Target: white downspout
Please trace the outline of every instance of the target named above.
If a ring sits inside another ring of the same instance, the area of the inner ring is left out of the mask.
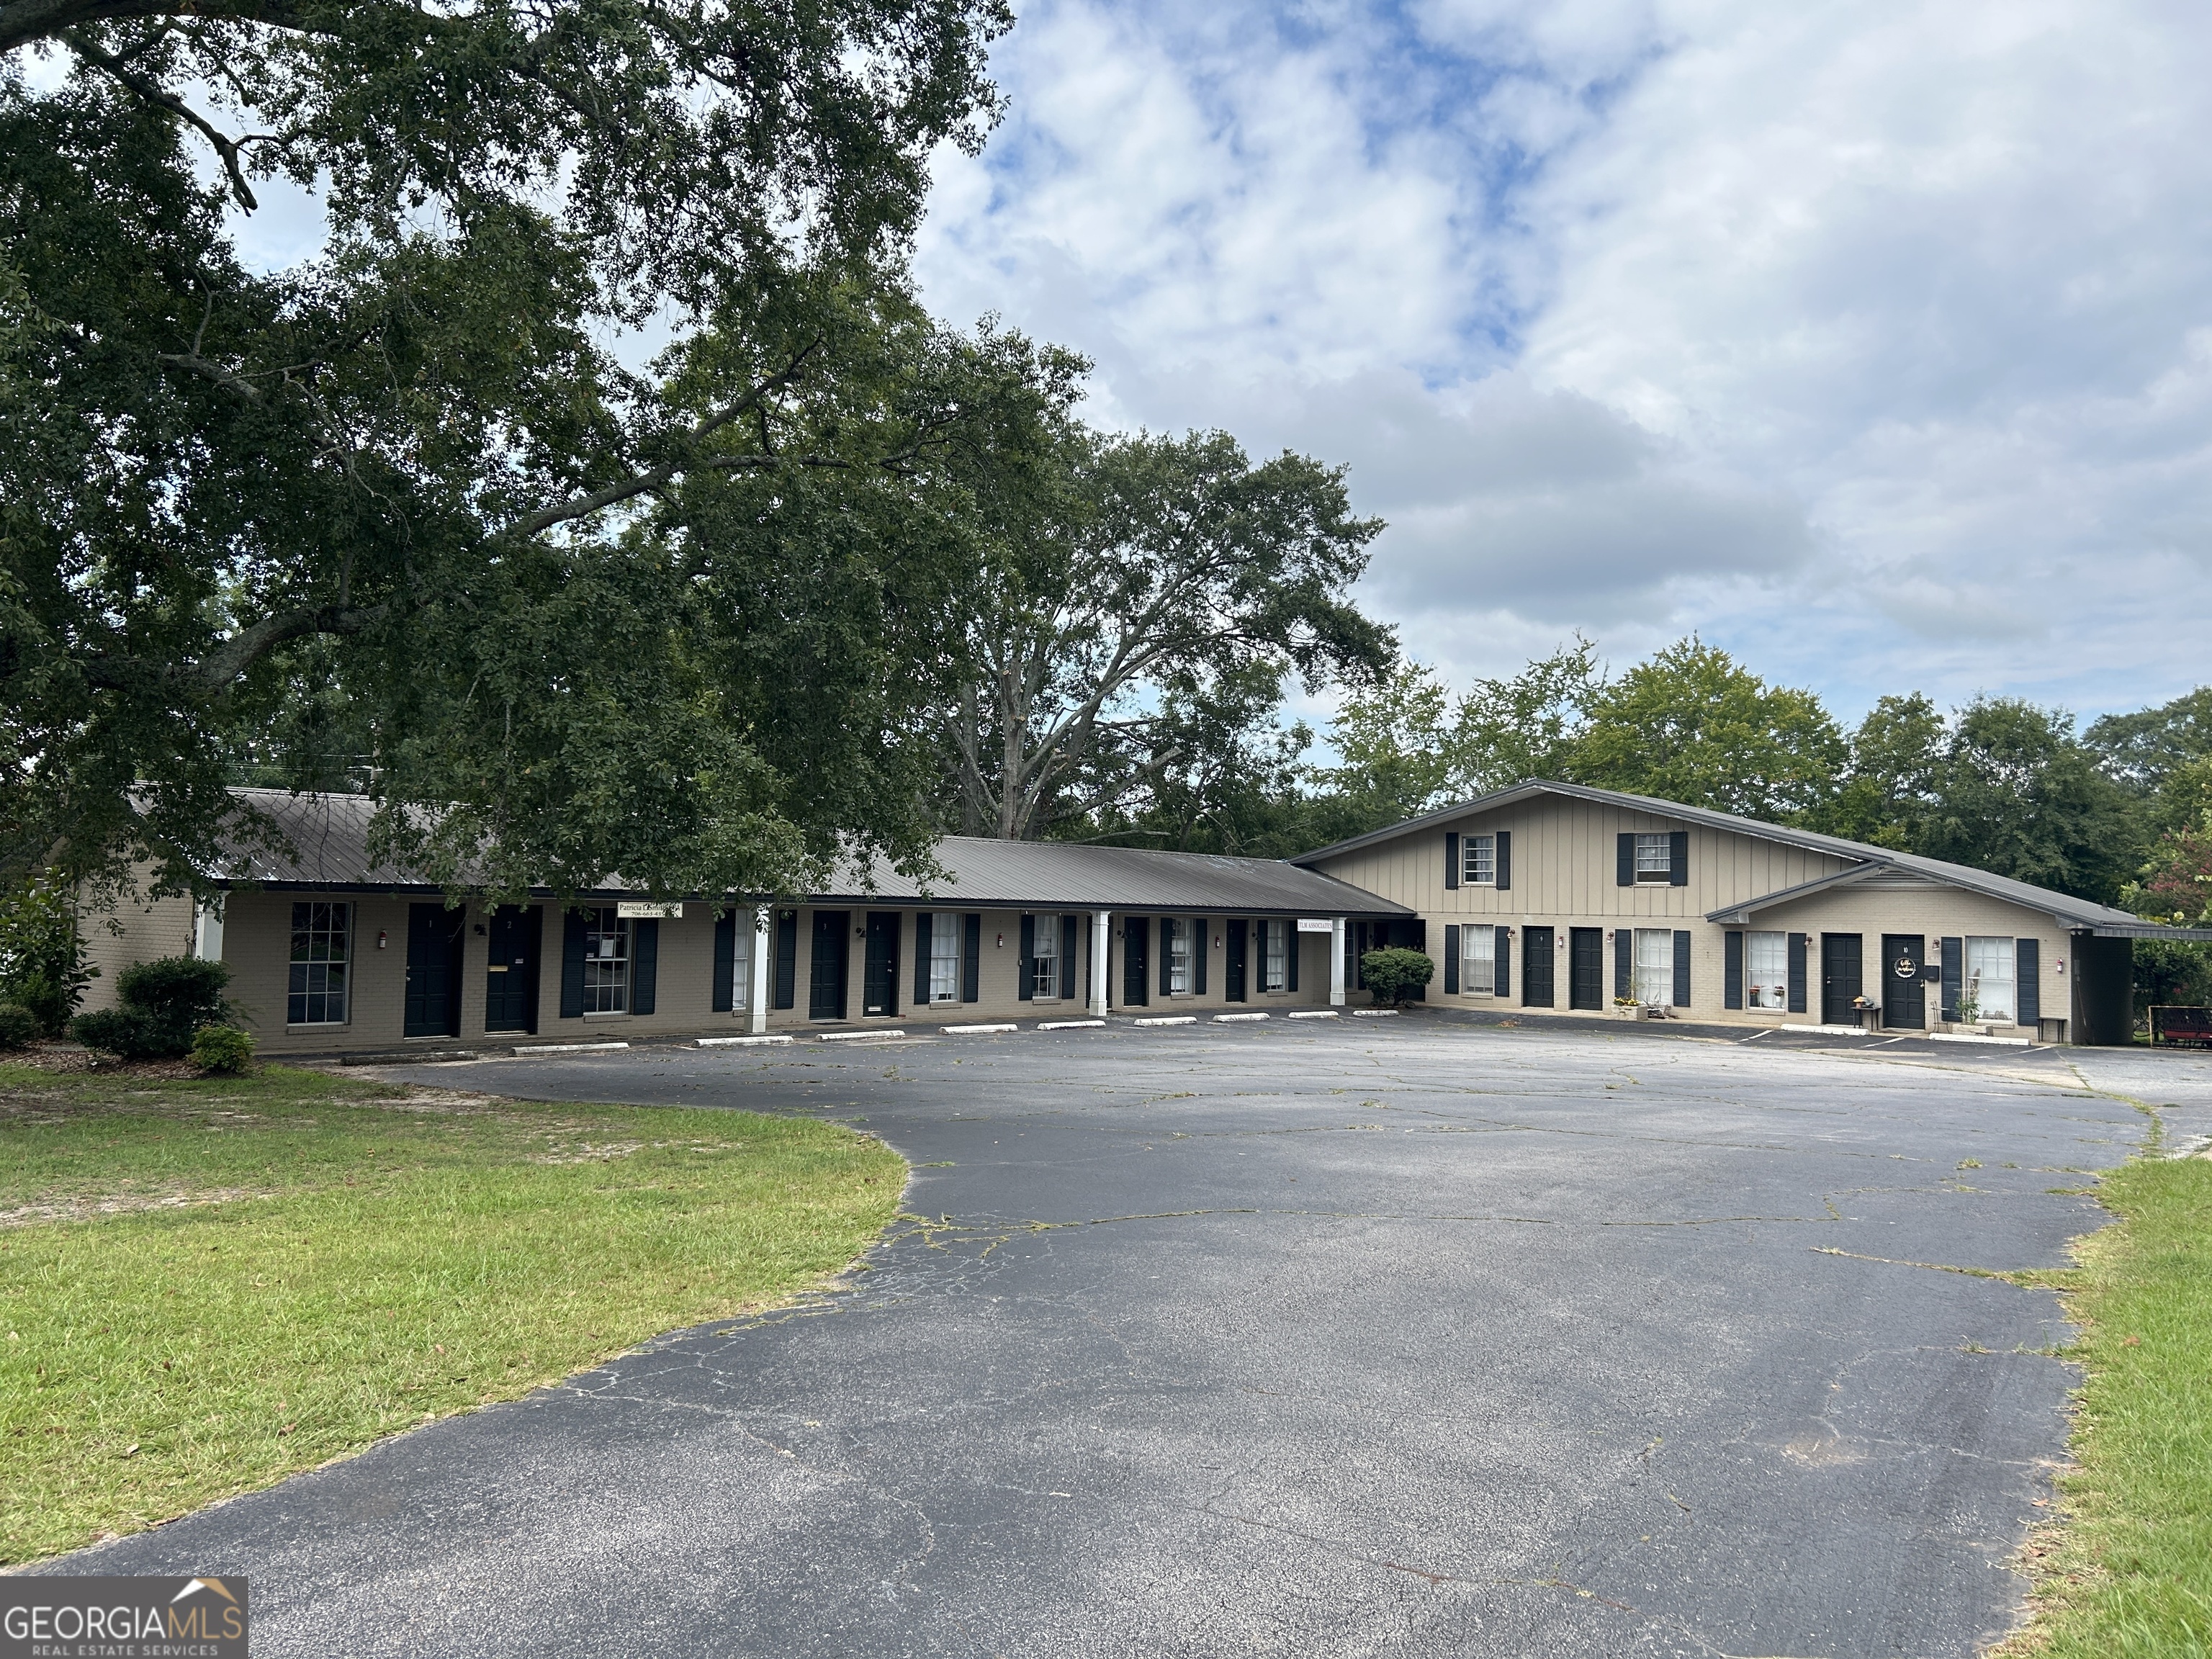
[[[1108,1007],[1108,983],[1110,912],[1102,910],[1092,914],[1091,921],[1091,994],[1089,1013],[1091,1018],[1105,1018]]]

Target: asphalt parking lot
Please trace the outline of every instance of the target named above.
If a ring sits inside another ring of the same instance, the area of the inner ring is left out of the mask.
[[[53,1565],[59,1571],[248,1573],[258,1655],[1967,1655],[2014,1620],[2024,1583],[2008,1566],[2063,1455],[2069,1370],[2047,1352],[2065,1335],[2053,1297],[1949,1269],[2054,1266],[2103,1213],[2075,1188],[2139,1145],[2155,1105],[2176,1137],[2212,1127],[2212,1061],[2116,1052],[1893,1046],[1877,1054],[1684,1035],[1482,1025],[1427,1018],[1067,1032],[701,1051],[679,1048],[410,1068],[393,1076],[525,1097],[753,1107],[848,1120],[884,1136],[916,1165],[903,1219],[846,1289],[767,1319],[678,1334],[559,1389],[398,1437],[355,1460]]]

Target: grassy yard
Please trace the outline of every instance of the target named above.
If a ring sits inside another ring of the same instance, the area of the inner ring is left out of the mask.
[[[844,1267],[893,1214],[905,1171],[889,1149],[838,1127],[733,1112],[527,1103],[416,1093],[274,1066],[247,1079],[155,1080],[0,1067],[0,1561],[19,1562],[146,1526],[343,1455],[412,1424],[527,1392],[675,1327],[728,1316],[784,1297]]]
[[[2034,1621],[2001,1651],[2065,1659],[2164,1659],[2212,1653],[2212,1162],[2197,1158],[2134,1161],[2104,1177],[2098,1196],[2122,1221],[2081,1242],[2078,1272],[2049,1277],[2070,1291],[2069,1310],[2084,1331],[2075,1356],[2087,1368],[2073,1443],[2078,1468],[2061,1482],[2063,1522],[2030,1547],[2039,1577]]]

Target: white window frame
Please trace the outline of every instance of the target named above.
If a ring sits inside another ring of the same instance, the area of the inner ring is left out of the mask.
[[[1760,930],[1747,932],[1745,939],[1744,971],[1745,1005],[1747,1008],[1777,1012],[1788,1012],[1788,967],[1787,932]]]
[[[1192,972],[1193,932],[1190,918],[1166,917],[1164,921],[1164,929],[1167,935],[1165,944],[1169,972],[1169,996],[1182,996],[1191,994]]]
[[[1962,941],[1961,1000],[1972,994],[1979,1004],[1975,1018],[1975,1024],[2015,1024],[2018,1013],[2016,944],[2012,936],[1966,936]],[[1990,971],[2001,966],[2002,975]]]
[[[587,1018],[623,1014],[629,1012],[634,962],[634,935],[630,920],[621,916],[616,908],[609,907],[586,911],[582,1015]]]
[[[1671,882],[1673,872],[1672,835],[1668,832],[1635,832],[1634,854],[1634,877],[1638,884]]]
[[[1260,921],[1261,934],[1260,988],[1262,993],[1282,993],[1287,988],[1290,922],[1282,919],[1269,919]]]
[[[961,962],[961,916],[955,913],[935,912],[930,917],[928,1000],[932,1005],[957,1003],[959,1000]]]
[[[1474,886],[1495,885],[1496,866],[1496,838],[1494,834],[1465,835],[1462,841],[1462,884]]]
[[[293,905],[290,954],[288,961],[287,1027],[338,1026],[349,1024],[351,951],[354,935],[354,905],[345,901],[295,901]],[[292,1018],[295,996],[304,1014],[320,1000],[322,1018]],[[323,941],[326,952],[335,939],[337,954],[313,955],[318,939]],[[307,912],[308,927],[301,927],[301,911]],[[322,912],[323,927],[315,927],[317,911]],[[300,954],[303,938],[308,955]],[[335,969],[336,990],[331,988]]]
[[[1060,915],[1038,915],[1032,918],[1031,986],[1033,1000],[1055,1001],[1062,999],[1060,950],[1062,919]]]
[[[1647,1006],[1665,1006],[1672,1004],[1674,969],[1674,928],[1638,928],[1632,930],[1632,990],[1636,1000]]]
[[[1495,995],[1496,976],[1496,930],[1494,927],[1476,926],[1462,928],[1462,994],[1470,995]]]

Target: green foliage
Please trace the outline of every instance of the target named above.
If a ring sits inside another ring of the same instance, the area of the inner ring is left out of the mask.
[[[2070,716],[2011,698],[1982,698],[1958,712],[1937,769],[1936,793],[1911,850],[2100,902],[2112,902],[2142,854],[2124,795],[2073,735]]]
[[[2147,1009],[2154,1006],[2212,1006],[2212,945],[2180,941],[2147,939],[2133,941],[2134,1015],[2139,1026],[2148,1021]]]
[[[224,1023],[228,1012],[223,992],[231,971],[223,963],[179,957],[143,961],[123,970],[116,981],[119,1006],[77,1017],[70,1029],[80,1042],[128,1059],[174,1058],[190,1051],[201,1028]]]
[[[240,1075],[250,1068],[255,1046],[250,1033],[233,1026],[212,1024],[203,1027],[195,1034],[190,1053],[194,1065],[204,1073],[216,1075]]]
[[[1937,794],[1948,733],[1944,720],[1929,697],[1915,693],[1881,696],[1850,737],[1850,763],[1833,793],[1806,812],[1807,827],[1903,851],[1915,850]]]
[[[1676,642],[1607,685],[1591,704],[1586,726],[1571,745],[1573,781],[1771,821],[1789,821],[1823,799],[1846,761],[1847,746],[1835,723],[1812,692],[1769,685],[1721,650],[1692,638]]]
[[[38,1021],[40,1036],[58,1036],[66,1028],[86,987],[99,972],[87,963],[75,904],[66,890],[56,884],[30,882],[0,906],[0,1000],[27,1009]]]
[[[1432,981],[1436,965],[1425,953],[1403,947],[1388,947],[1366,952],[1359,958],[1364,984],[1377,1002],[1399,1007],[1413,999],[1415,992]]]
[[[43,1034],[41,1020],[32,1011],[17,1003],[0,1002],[0,1049],[21,1049]]]
[[[2123,902],[2127,908],[2148,919],[2187,926],[2212,926],[2212,811],[2206,811],[2193,826],[2166,831],[2154,847],[2136,880],[2124,890]]]

